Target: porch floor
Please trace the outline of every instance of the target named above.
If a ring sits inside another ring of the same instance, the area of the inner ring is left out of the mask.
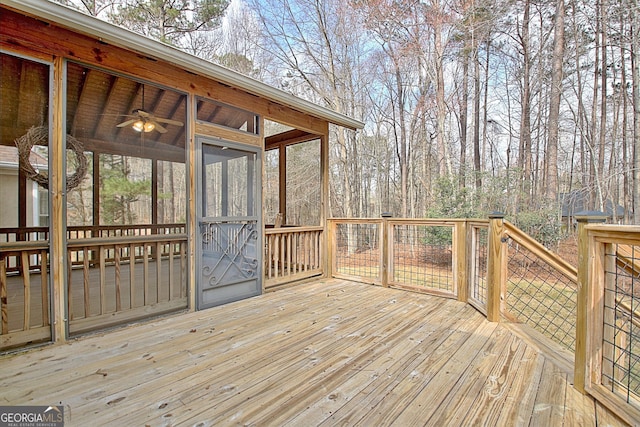
[[[617,418],[572,387],[570,375],[502,324],[490,323],[469,305],[452,300],[339,280],[321,280],[204,311],[181,314],[73,340],[67,344],[48,346],[21,353],[0,356],[0,405],[65,405],[66,426],[107,425],[247,425],[268,426],[359,425],[367,426],[398,425],[573,426],[624,425]]]

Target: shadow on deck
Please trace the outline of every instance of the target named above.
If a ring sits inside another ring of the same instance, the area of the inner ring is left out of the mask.
[[[432,425],[543,426],[566,425],[626,425],[590,398],[573,389],[570,375],[504,325],[489,322],[469,305],[448,299],[333,279],[322,280],[199,312],[176,315],[14,355],[0,356],[0,405],[65,405],[66,425],[326,425]]]

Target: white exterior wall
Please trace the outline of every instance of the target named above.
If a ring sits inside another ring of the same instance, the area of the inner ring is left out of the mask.
[[[16,167],[0,167],[0,228],[18,227],[18,171]],[[36,183],[32,181],[28,181],[28,192],[32,197],[28,198],[27,203],[27,226],[39,226],[39,200],[38,187]]]

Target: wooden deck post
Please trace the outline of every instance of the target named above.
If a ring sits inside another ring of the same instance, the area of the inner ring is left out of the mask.
[[[62,58],[55,58],[54,63],[54,90],[52,124],[52,134],[50,138],[50,181],[49,190],[51,199],[50,204],[51,209],[50,214],[51,222],[50,231],[50,265],[52,286],[53,326],[53,341],[58,343],[66,341],[68,335],[67,310],[66,299],[71,299],[71,295],[65,294],[65,269],[71,270],[71,264],[67,265],[66,234],[65,185],[66,187],[65,150],[66,128],[63,120],[64,102],[63,77],[64,62]]]
[[[503,285],[506,279],[506,270],[504,261],[506,256],[506,243],[502,241],[504,230],[504,214],[499,212],[494,212],[489,215],[489,231],[488,248],[487,271],[487,319],[492,322],[499,322],[501,314],[502,294]]]
[[[389,267],[390,261],[389,257],[390,251],[390,244],[392,244],[390,237],[391,236],[389,228],[389,220],[392,216],[392,214],[385,211],[382,215],[381,232],[381,283],[383,287],[389,287]]]
[[[187,146],[187,169],[188,173],[187,182],[187,189],[189,193],[187,211],[187,222],[186,226],[187,234],[186,257],[188,257],[187,266],[187,284],[186,291],[188,298],[188,306],[190,311],[195,311],[197,307],[197,285],[198,275],[196,270],[197,244],[197,233],[200,233],[197,218],[197,202],[198,198],[196,177],[199,172],[197,165],[196,151],[201,149],[196,142],[195,131],[195,126],[187,126],[188,135]],[[196,111],[196,97],[190,96],[187,101],[189,111]]]
[[[588,224],[605,222],[607,216],[603,213],[598,211],[586,211],[573,215],[578,224],[577,232],[578,234],[578,271],[577,275],[578,281],[577,307],[576,314],[576,340],[574,370],[574,387],[579,391],[586,395],[585,389],[587,374],[587,336],[588,296],[589,266],[590,267],[588,234],[586,228]]]
[[[336,246],[337,225],[334,221],[328,219],[326,228],[327,232],[325,239],[326,245],[326,252],[324,252],[326,257],[325,267],[326,277],[332,278],[335,272],[335,265],[337,245]]]
[[[335,249],[330,242],[329,229],[330,226],[328,220],[331,214],[330,210],[329,167],[329,128],[327,124],[320,138],[320,177],[321,199],[320,224],[324,230],[324,242],[319,243],[321,246],[319,255],[321,256],[320,265],[323,270],[323,277],[331,277],[332,273],[332,256],[331,251]],[[286,182],[280,181],[280,185],[286,186]]]
[[[286,153],[287,153],[285,144],[281,144],[279,147],[279,165],[278,163],[279,171],[279,213],[282,217],[282,224],[283,226],[287,224],[286,212],[287,202],[287,158]],[[321,209],[321,216],[325,212]]]
[[[454,253],[456,258],[454,259],[456,275],[458,300],[462,302],[467,302],[469,295],[469,285],[468,262],[470,239],[466,220],[462,222],[457,222],[455,226],[455,240],[454,245],[455,249]]]

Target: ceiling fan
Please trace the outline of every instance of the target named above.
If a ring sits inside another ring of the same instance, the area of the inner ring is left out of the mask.
[[[144,85],[142,85],[142,108],[133,110],[130,116],[129,114],[130,119],[118,124],[117,127],[121,128],[124,127],[131,126],[135,131],[147,133],[155,130],[163,134],[167,132],[167,129],[161,124],[165,124],[179,126],[183,126],[183,122],[165,118],[156,117],[151,113],[144,110],[144,97],[145,93],[144,89]]]
[[[132,118],[117,125],[120,128],[130,126],[135,130],[139,132],[143,132],[147,133],[155,130],[163,134],[167,132],[167,129],[160,123],[170,125],[183,126],[182,122],[170,119],[156,117],[152,114],[141,109],[137,109],[132,112],[131,116]]]

